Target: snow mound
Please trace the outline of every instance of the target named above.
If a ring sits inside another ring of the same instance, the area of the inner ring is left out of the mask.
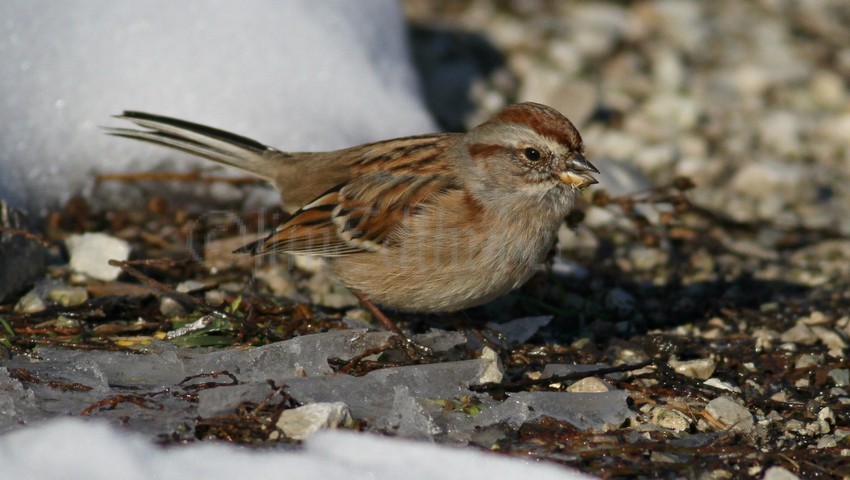
[[[99,125],[118,125],[109,117],[127,109],[170,115],[240,133],[285,150],[328,150],[396,136],[433,131],[435,127],[424,106],[408,52],[404,21],[399,5],[394,0],[345,1],[202,0],[152,0],[141,3],[131,0],[70,0],[58,3],[41,0],[7,0],[0,3],[0,181],[0,198],[34,210],[62,200],[86,187],[92,172],[148,171],[163,167],[163,161],[178,156],[174,152],[104,135]],[[190,163],[183,157],[178,163],[185,169]]]

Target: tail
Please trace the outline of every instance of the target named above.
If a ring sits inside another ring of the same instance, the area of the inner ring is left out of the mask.
[[[272,180],[275,176],[274,165],[276,160],[289,155],[251,139],[218,129],[174,118],[135,111],[125,111],[114,118],[127,120],[148,130],[125,128],[105,128],[108,134],[115,136],[129,138],[164,146],[241,169],[267,180]]]

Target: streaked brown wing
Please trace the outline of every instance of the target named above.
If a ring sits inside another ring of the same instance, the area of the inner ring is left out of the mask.
[[[422,206],[440,194],[454,187],[451,176],[444,174],[391,174],[381,172],[357,178],[345,185],[340,192],[339,207],[334,214],[333,220],[339,236],[348,243],[369,251],[378,251],[391,245],[393,232],[403,223],[406,217],[418,214]]]
[[[276,228],[274,232],[264,239],[241,248],[239,252],[249,252],[256,255],[277,252],[293,253],[331,257],[360,252],[361,249],[342,240],[337,233],[337,228],[333,221],[333,210],[338,206],[339,190],[338,186],[295,212],[290,219]]]
[[[453,177],[439,161],[439,156],[445,148],[449,135],[436,135],[400,139],[393,142],[363,146],[364,155],[351,164],[353,179],[330,190],[303,207],[265,239],[240,249],[256,254],[283,252],[331,257],[363,252],[380,251],[388,246],[393,234],[402,224],[406,216],[417,214],[421,206],[439,194],[457,187]]]

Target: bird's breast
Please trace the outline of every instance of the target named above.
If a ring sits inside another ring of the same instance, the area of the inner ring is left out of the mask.
[[[377,303],[397,310],[421,312],[443,312],[454,311],[486,303],[522,285],[541,265],[553,243],[560,221],[548,221],[519,214],[516,218],[485,218],[478,222],[461,220],[447,213],[441,220],[435,215],[408,223],[403,236],[394,239],[391,247],[381,252],[355,254],[331,259],[330,264],[335,274],[346,286],[362,293]]]

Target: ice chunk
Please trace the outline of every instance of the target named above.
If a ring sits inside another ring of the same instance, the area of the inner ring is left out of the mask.
[[[394,334],[390,332],[369,332],[364,329],[355,330],[341,330],[303,336],[247,350],[231,349],[195,354],[185,360],[187,372],[194,374],[216,372],[225,370],[236,376],[243,382],[264,382],[268,379],[279,381],[294,377],[307,377],[327,375],[333,373],[328,363],[329,358],[337,357],[343,360],[348,360],[368,349],[376,348],[385,345]]]
[[[431,328],[428,332],[413,335],[412,339],[417,343],[438,352],[444,352],[453,348],[466,342],[466,336],[458,331],[449,331]]]
[[[391,411],[377,421],[375,427],[406,438],[432,440],[434,435],[441,433],[441,428],[436,424],[431,412],[426,407],[422,399],[412,396],[407,386],[397,384],[394,388],[394,397]]]
[[[490,363],[485,360],[472,360],[423,365],[417,365],[376,370],[362,377],[354,377],[342,375],[312,379],[297,378],[286,381],[289,387],[288,391],[293,397],[302,402],[327,401],[343,401],[348,404],[355,418],[374,418],[384,415],[391,411],[395,396],[395,386],[406,386],[412,396],[432,398],[458,398],[472,393],[468,390],[468,385],[480,382],[480,377]]]
[[[243,402],[259,403],[270,396],[273,392],[269,384],[265,383],[250,383],[241,385],[225,386],[202,390],[198,392],[199,401],[198,406],[198,415],[203,418],[208,418],[227,413],[232,411]]]
[[[432,398],[451,399],[473,394],[468,389],[468,385],[477,383],[490,362],[480,359],[424,365],[417,365],[377,370],[360,377],[345,375],[282,378],[275,380],[278,385],[285,385],[286,392],[302,404],[318,402],[343,402],[348,405],[354,418],[378,419],[392,412],[396,396],[396,387],[405,386],[410,395],[419,398]],[[199,391],[199,413],[204,417],[216,415],[230,411],[243,401],[259,402],[271,393],[269,385],[257,379],[257,383]],[[257,376],[266,379],[275,377]]]
[[[11,378],[6,367],[0,367],[0,432],[4,432],[14,427],[31,422],[43,416],[43,415],[36,406],[35,397],[31,390],[25,390],[19,382]]]
[[[505,421],[516,428],[524,423],[542,416],[547,416],[567,422],[582,430],[602,431],[608,426],[619,426],[636,415],[627,407],[628,392],[621,390],[599,393],[543,392],[521,392],[510,394],[509,398],[501,404],[492,407],[479,414],[476,420],[482,427]]]
[[[531,338],[540,329],[549,324],[553,317],[551,316],[538,316],[534,317],[525,317],[502,323],[491,322],[487,324],[488,328],[500,332],[510,344],[522,344]]]
[[[573,373],[588,372],[604,368],[610,368],[610,365],[600,364],[581,364],[577,365],[567,364],[547,364],[544,368],[542,375],[543,378],[553,376],[561,376],[573,374]],[[622,377],[624,373],[619,372],[615,373],[605,374],[614,379],[618,379]]]
[[[44,347],[36,350],[43,361],[32,365],[40,372],[65,378],[69,381],[76,381],[95,388],[107,389],[111,387],[120,386],[136,388],[163,388],[176,385],[189,374],[186,370],[182,360],[178,357],[175,346],[159,341],[156,346],[152,346],[149,353],[74,350],[55,347]],[[76,378],[67,377],[68,373],[77,374]]]

